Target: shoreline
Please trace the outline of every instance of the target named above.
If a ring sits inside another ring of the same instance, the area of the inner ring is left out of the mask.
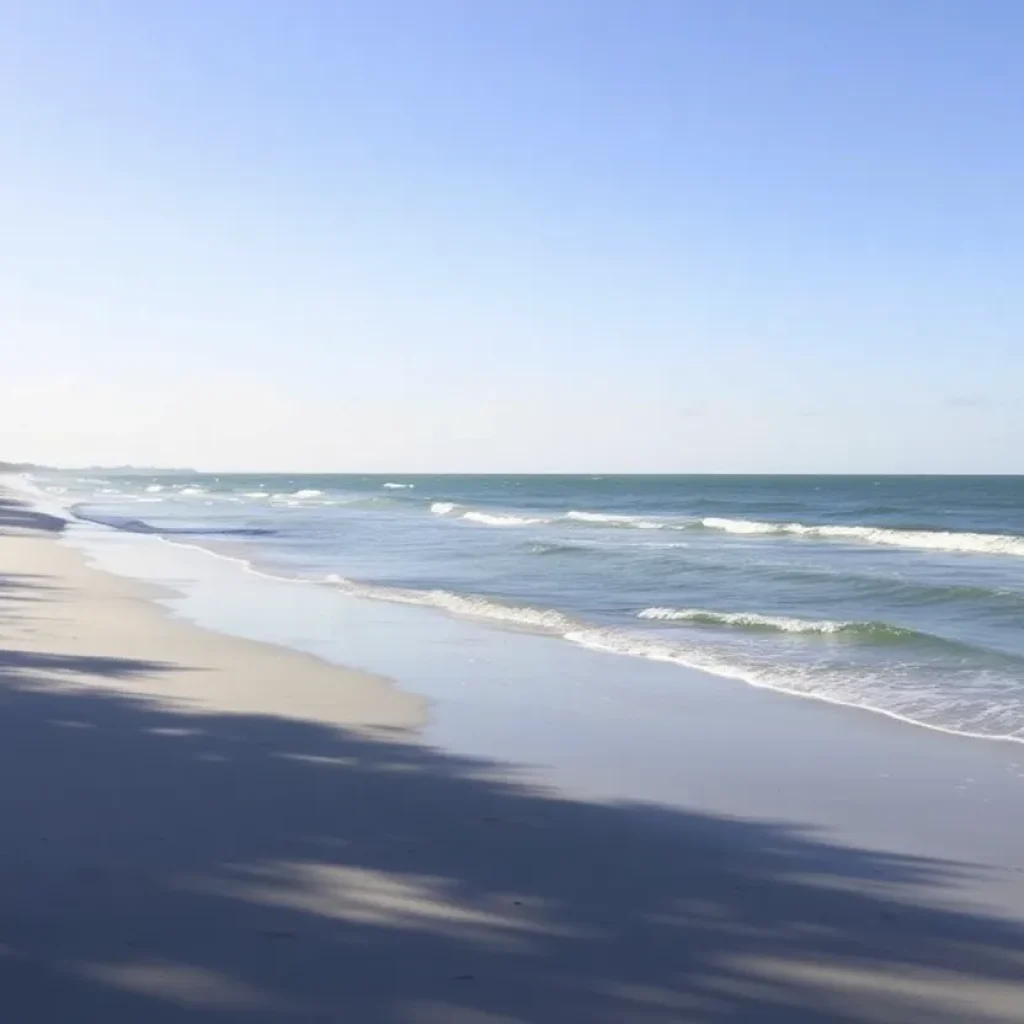
[[[1001,744],[1024,745],[1024,735],[986,733],[936,724],[878,706],[816,692],[803,691],[772,682],[762,682],[741,672],[717,671],[704,666],[694,665],[671,656],[641,655],[580,640],[574,633],[600,632],[600,627],[579,622],[570,633],[559,633],[510,620],[494,619],[459,613],[444,606],[373,593],[374,586],[353,584],[350,589],[338,587],[336,582],[283,575],[256,567],[245,555],[154,533],[136,534],[90,520],[71,520],[71,524],[84,525],[133,537],[147,537],[174,548],[197,552],[207,557],[224,562],[250,575],[284,585],[304,587],[316,586],[335,591],[342,597],[423,609],[495,631],[550,638],[618,659],[637,657],[674,666],[683,673],[700,675],[733,684],[737,684],[775,695],[823,704],[849,712],[883,718],[898,724],[954,738]],[[530,609],[540,615],[569,616],[554,609]],[[475,595],[461,595],[468,601],[489,600]],[[268,642],[294,649],[290,645],[250,638],[257,642]],[[346,666],[329,658],[324,658],[332,664]]]
[[[159,672],[138,675],[133,685],[147,695],[174,702],[182,710],[202,711],[209,703],[237,713],[293,714],[339,724],[415,729],[425,721],[425,704],[413,695],[403,693],[390,681],[268,642],[241,640],[180,619],[155,603],[174,594],[170,588],[154,583],[128,579],[89,564],[83,552],[55,541],[62,531],[57,517],[21,506],[9,527],[12,509],[8,498],[0,506],[0,529],[4,551],[1,571],[6,577],[41,576],[59,581],[58,594],[47,599],[54,617],[46,620],[61,626],[61,630],[34,628],[30,634],[4,637],[12,651],[27,650],[44,635],[51,654],[90,657],[112,646],[130,659],[145,654],[147,662],[174,665],[179,674],[171,678]],[[272,684],[276,675],[285,673],[290,681],[287,696]],[[176,665],[182,650],[189,650],[191,663]],[[229,681],[242,675],[249,677],[245,685]]]
[[[473,687],[449,677],[451,653],[472,649],[473,627],[425,615],[421,634],[397,633],[402,617],[347,605],[343,619],[326,618],[355,648],[350,664],[368,664],[381,635],[390,637],[396,671],[347,670],[311,653],[198,627],[162,605],[188,600],[90,566],[45,516],[0,502],[0,819],[3,823],[0,976],[12,1021],[217,1022],[229,1011],[251,1022],[356,1020],[402,1024],[629,1021],[907,1022],[1017,1022],[1024,994],[1024,876],[1011,820],[984,797],[950,811],[949,795],[907,785],[947,756],[953,774],[1010,763],[975,750],[975,741],[849,724],[833,737],[805,727],[839,718],[819,701],[792,702],[744,685],[730,695],[717,679],[680,688],[675,667],[653,665],[636,675],[632,703],[606,705],[594,665],[625,662],[534,636],[504,642],[500,691],[472,658]],[[524,721],[562,748],[576,737],[581,771],[629,775],[632,748],[640,797],[581,796],[558,778],[531,781],[502,750],[506,739],[521,750]],[[870,820],[891,843],[841,835],[823,813],[789,814],[769,804],[766,787],[844,805],[853,833]],[[316,634],[320,603],[281,601],[268,584],[251,598],[274,622],[289,610],[297,628]],[[437,723],[425,719],[426,699],[438,699],[409,674],[419,698],[392,685],[414,663],[445,683]],[[992,856],[980,862],[940,837],[1001,823],[1006,836],[980,837]],[[478,755],[446,742],[447,721],[466,712]],[[874,783],[868,777],[898,748],[908,777]],[[906,849],[892,807],[917,819],[918,850]],[[659,718],[670,731],[673,761],[645,741]],[[578,677],[598,690],[596,706],[574,704]],[[208,600],[229,609],[233,592],[212,588]],[[663,802],[648,767],[674,795]],[[548,674],[566,681],[556,704]]]
[[[958,724],[945,724],[927,704],[917,707],[897,694],[879,693],[868,686],[849,693],[847,687],[834,684],[802,688],[800,677],[793,681],[791,672],[776,672],[776,663],[758,665],[714,658],[708,663],[706,653],[673,649],[672,641],[653,636],[633,637],[617,626],[575,617],[574,613],[543,604],[534,605],[502,601],[483,594],[440,589],[405,589],[400,586],[364,583],[328,573],[321,578],[293,574],[260,564],[260,550],[233,549],[159,531],[143,521],[143,529],[124,528],[101,518],[80,518],[71,510],[71,538],[95,560],[97,550],[106,546],[100,538],[112,532],[139,543],[146,538],[179,550],[196,551],[259,578],[293,586],[318,586],[335,590],[341,599],[354,598],[434,611],[484,628],[518,634],[549,636],[607,656],[661,662],[677,667],[683,677],[694,673],[788,697],[795,697],[855,712],[864,712],[907,726],[960,739],[996,741],[1001,744],[1024,744],[1024,737],[1019,728],[999,722],[992,724],[974,711],[974,719],[963,710]],[[66,515],[70,512],[29,482],[12,480],[7,483],[21,491],[34,507]],[[134,566],[118,567],[115,574],[140,577]],[[350,662],[327,653],[326,659],[344,666]],[[272,641],[290,647],[296,646],[278,639]]]

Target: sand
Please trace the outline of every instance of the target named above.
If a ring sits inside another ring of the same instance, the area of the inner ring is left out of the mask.
[[[225,637],[175,619],[153,601],[155,590],[95,570],[60,540],[61,522],[4,499],[0,504],[0,1015],[4,1023],[213,1021],[484,1022],[795,1022],[1024,1022],[1024,930],[1015,918],[967,910],[958,898],[975,866],[844,845],[793,825],[640,803],[588,800],[525,784],[509,765],[460,757],[425,744],[417,731],[429,709],[390,682],[273,646]]]

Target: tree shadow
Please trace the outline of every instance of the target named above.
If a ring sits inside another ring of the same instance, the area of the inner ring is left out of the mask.
[[[49,533],[56,533],[65,529],[67,522],[60,517],[32,510],[26,503],[18,500],[0,496],[0,535],[18,531],[43,531]]]
[[[31,677],[26,673],[43,673],[43,679],[53,679],[58,672],[75,676],[98,676],[115,679],[175,670],[179,667],[164,662],[101,656],[70,655],[30,651],[0,649],[0,681],[8,681],[12,675],[22,674],[22,683],[27,683]]]
[[[796,1023],[1019,1021],[1024,933],[1009,922],[951,909],[935,894],[970,875],[971,867],[841,846],[787,824],[718,817],[641,804],[586,802],[517,782],[514,769],[433,749],[400,731],[359,731],[270,716],[191,713],[161,701],[66,684],[76,676],[124,678],[174,667],[141,662],[35,654],[0,662],[0,1001],[11,1024],[46,1022],[306,1021],[582,1024],[586,1022]],[[1005,1014],[973,1002],[981,985],[1009,1000]]]
[[[0,573],[0,607],[8,608],[17,603],[33,603],[46,600],[46,595],[56,592],[59,588],[47,582],[51,578],[38,574],[10,573]]]

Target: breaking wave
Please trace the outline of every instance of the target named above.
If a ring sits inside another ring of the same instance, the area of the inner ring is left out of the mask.
[[[919,635],[915,631],[901,628],[884,623],[828,620],[811,620],[794,617],[769,615],[752,612],[720,612],[697,608],[679,609],[663,607],[649,607],[636,614],[639,619],[670,622],[687,622],[701,625],[737,627],[763,631],[775,631],[788,633],[829,635],[838,634],[849,634],[858,635],[867,639],[876,638],[914,637]]]
[[[1013,535],[876,527],[857,525],[807,525],[799,523],[779,523],[751,520],[708,517],[699,521],[704,528],[738,534],[777,534],[843,540],[863,543],[956,553],[1024,556],[1024,537]]]

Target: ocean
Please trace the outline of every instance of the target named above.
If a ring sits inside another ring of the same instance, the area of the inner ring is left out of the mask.
[[[33,485],[85,522],[207,549],[263,575],[298,580],[367,600],[430,606],[494,629],[538,632],[615,657],[656,660],[787,693],[867,709],[922,726],[974,736],[1024,741],[1024,477],[657,476],[424,476],[204,474],[92,471],[33,474]]]

